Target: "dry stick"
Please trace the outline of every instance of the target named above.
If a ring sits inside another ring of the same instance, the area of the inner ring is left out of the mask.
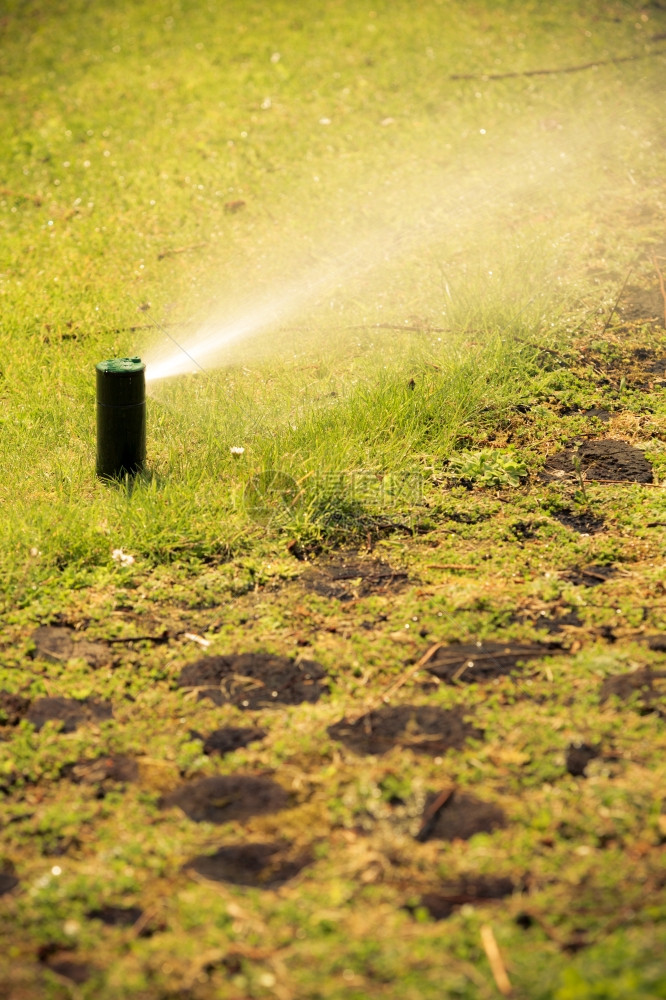
[[[573,73],[578,72],[605,65],[617,64],[644,59],[661,54],[663,50],[659,49],[655,52],[643,53],[622,57],[615,57],[603,60],[594,61],[567,67],[548,69],[541,69],[490,74],[452,74],[448,78],[452,80],[497,80],[514,78]],[[666,36],[665,32],[650,37],[647,42],[655,42],[662,41]]]
[[[481,567],[477,565],[471,564],[441,563],[439,564],[430,564],[428,568],[437,570],[460,571],[468,571],[477,570]]]
[[[634,265],[632,264],[629,269],[613,306],[609,314],[600,336],[604,336],[616,311],[627,284],[630,277],[633,271]]]
[[[34,205],[38,207],[42,205],[42,197],[39,195],[26,194],[15,191],[9,188],[4,187],[0,189],[0,196],[15,198],[24,201],[31,201]]]
[[[427,839],[440,812],[449,801],[454,794],[455,788],[452,786],[439,793],[427,810],[424,816],[422,824],[415,838],[419,842],[423,842]]]
[[[658,275],[662,297],[664,302],[664,323],[666,327],[666,286],[663,274],[658,264],[656,255],[652,255],[652,260]]]
[[[663,488],[663,483],[641,482],[634,480],[621,480],[599,479],[586,479],[587,482],[593,485],[596,484],[610,485],[633,486],[638,485],[642,487],[659,488]]]
[[[186,252],[204,247],[208,245],[207,241],[202,242],[177,248],[164,250],[157,255],[158,260],[164,259],[165,257]]]
[[[432,645],[418,661],[404,672],[395,682],[388,687],[380,697],[368,703],[362,713],[352,721],[356,722],[371,711],[381,703],[386,703],[392,694],[401,687],[425,665],[442,648],[447,644],[439,642]]]
[[[491,926],[488,923],[480,927],[481,941],[490,965],[494,980],[500,993],[504,996],[510,996],[512,993],[512,987],[498,946]]]

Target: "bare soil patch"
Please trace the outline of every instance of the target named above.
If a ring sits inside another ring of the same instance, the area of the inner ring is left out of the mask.
[[[108,926],[117,927],[130,927],[135,925],[142,917],[144,912],[141,908],[134,906],[105,905],[99,908],[91,910],[86,914],[88,918],[98,920]]]
[[[651,323],[655,327],[665,327],[665,302],[658,283],[656,282],[647,288],[635,285],[628,285],[619,304],[618,311],[624,320],[631,322]],[[666,359],[664,359],[664,372],[666,376]]]
[[[287,843],[272,842],[223,846],[211,855],[201,855],[191,860],[185,867],[210,880],[260,888],[272,888],[282,885],[296,876],[305,867],[312,862],[312,855],[307,851],[296,851]]]
[[[122,755],[111,755],[98,757],[93,759],[83,759],[72,765],[67,766],[63,771],[62,776],[68,778],[75,783],[80,784],[128,783],[137,780],[140,771],[136,759]]]
[[[478,833],[489,833],[497,829],[507,826],[507,818],[502,808],[495,804],[456,790],[447,797],[442,807],[433,815],[433,807],[438,797],[435,793],[427,799],[424,811],[424,823],[417,838],[421,842],[432,839],[439,839],[447,841],[460,840],[467,840]]]
[[[565,527],[578,533],[587,535],[596,534],[604,530],[605,526],[605,519],[601,516],[595,515],[589,512],[572,513],[571,511],[560,511],[552,515],[557,521]]]
[[[266,734],[265,730],[249,727],[235,727],[229,726],[215,730],[205,737],[193,731],[191,735],[195,738],[201,739],[203,743],[203,752],[208,755],[216,755],[223,756],[256,741],[264,740]]]
[[[583,742],[575,742],[570,744],[567,748],[565,756],[565,764],[567,772],[573,776],[585,776],[588,763],[599,756],[600,752],[600,748]]]
[[[666,670],[654,671],[649,666],[630,672],[611,676],[605,679],[601,686],[599,696],[601,705],[613,697],[625,702],[636,698],[638,710],[645,714],[656,712],[662,716],[666,716]]]
[[[90,698],[79,700],[61,697],[46,697],[36,699],[30,706],[25,717],[38,731],[49,721],[58,721],[62,723],[62,732],[67,733],[75,731],[82,724],[110,719],[113,714],[111,703],[104,701],[97,701]]]
[[[113,655],[107,646],[99,642],[91,641],[79,635],[70,628],[61,626],[41,626],[32,633],[31,638],[35,645],[34,650],[30,654],[33,658],[45,660],[49,662],[66,662],[73,658],[82,658],[93,668],[109,664],[113,659]]]
[[[67,949],[60,949],[53,945],[46,945],[40,951],[40,962],[52,972],[68,980],[77,985],[84,985],[95,971],[94,967],[88,962],[77,961]]]
[[[259,709],[278,704],[288,704],[315,703],[328,689],[325,670],[315,661],[305,660],[298,661],[265,653],[246,653],[224,656],[205,657],[186,666],[181,672],[178,681],[180,687],[198,689],[199,698],[210,698],[216,705],[233,704],[241,708]]]
[[[288,794],[281,786],[269,779],[247,775],[236,774],[204,778],[186,784],[161,799],[162,807],[178,806],[190,819],[199,822],[223,823],[233,820],[245,820],[252,816],[272,813],[286,808],[289,802]]]
[[[615,567],[605,564],[594,564],[584,567],[574,567],[565,574],[563,577],[576,585],[589,587],[597,586],[616,576],[618,571]]]
[[[0,870],[0,896],[4,895],[10,892],[19,885],[19,880],[15,873],[13,865],[10,863],[5,863],[1,872]]]
[[[446,710],[431,706],[404,705],[383,707],[371,712],[352,722],[344,718],[328,728],[329,735],[343,743],[358,754],[380,755],[397,746],[417,752],[438,756],[450,749],[460,749],[469,738],[483,738],[483,732],[464,720],[462,710]]]
[[[578,478],[574,462],[580,462],[580,472],[584,479],[591,481],[605,481],[651,483],[653,479],[652,467],[640,450],[622,440],[610,439],[601,439],[583,442],[578,448],[567,449],[554,455],[548,459],[540,475],[542,479],[549,481]]]
[[[0,726],[16,726],[26,714],[29,708],[31,703],[30,699],[17,694],[13,694],[4,690],[0,692]]]
[[[452,644],[438,650],[424,668],[436,678],[447,683],[469,683],[488,681],[498,677],[508,675],[515,669],[528,661],[565,652],[559,643],[479,642],[464,644]]]
[[[431,918],[437,920],[445,919],[462,905],[476,905],[508,897],[517,889],[514,882],[510,877],[475,875],[471,874],[463,877],[459,880],[445,883],[436,889],[424,893],[416,907],[409,907],[409,909],[423,908],[427,910]]]
[[[337,560],[320,564],[307,570],[300,578],[305,589],[325,597],[331,597],[343,601],[348,601],[374,593],[395,592],[407,582],[407,572],[393,568],[387,563],[380,560],[362,559],[338,559]]]

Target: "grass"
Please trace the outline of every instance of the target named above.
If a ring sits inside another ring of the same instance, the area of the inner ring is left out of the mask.
[[[108,699],[114,718],[61,732],[57,723],[0,726],[0,781],[3,811],[0,875],[20,880],[3,898],[1,983],[12,1000],[94,998],[485,998],[499,995],[480,929],[491,924],[516,996],[536,1000],[622,1000],[664,997],[663,708],[600,694],[608,679],[664,662],[645,640],[664,628],[663,544],[666,412],[658,366],[665,347],[655,262],[663,262],[664,137],[661,116],[663,11],[636,4],[401,3],[208,3],[8,3],[3,16],[0,328],[0,504],[0,691],[22,696]],[[544,641],[543,622],[564,617],[564,651],[487,682],[428,685],[422,670],[392,695],[391,706],[420,705],[458,713],[479,731],[457,748],[434,757],[397,744],[378,757],[358,755],[328,730],[376,701],[434,643]],[[102,358],[140,353],[150,361],[212,320],[222,328],[241,315],[258,327],[207,371],[153,384],[148,412],[149,456],[145,475],[111,486],[94,478],[94,364]],[[329,692],[316,703],[253,711],[196,699],[176,683],[182,668],[201,657],[251,651],[318,661],[329,676]],[[194,822],[161,800],[186,780],[232,774],[271,777],[289,794],[285,810],[218,825]],[[607,437],[639,445],[655,469],[652,486],[538,478],[547,458],[579,439]],[[277,843],[286,856],[308,855],[310,864],[276,890],[210,881],[187,866],[193,858],[248,841]],[[416,842],[428,796],[450,786],[502,807],[508,825],[464,840]],[[450,883],[498,875],[511,878],[516,890],[504,899],[461,901],[446,920],[433,919],[421,897]],[[35,651],[35,628],[67,625],[106,650],[99,665],[82,654],[49,661]],[[220,758],[207,755],[199,735],[249,721],[267,736]],[[89,914],[108,904],[140,907],[140,923],[110,927]],[[600,748],[583,778],[566,770],[567,747],[577,741]],[[487,79],[489,74],[594,63],[577,73]],[[407,578],[397,588],[362,576],[379,559]],[[91,761],[132,760],[131,781],[91,771]],[[317,579],[330,560],[347,565],[335,597]],[[593,519],[593,531],[575,531],[565,518]],[[576,574],[610,568],[606,581]]]

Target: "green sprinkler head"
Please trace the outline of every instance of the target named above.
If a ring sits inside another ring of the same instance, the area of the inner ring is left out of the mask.
[[[97,475],[106,479],[116,479],[135,474],[143,469],[146,456],[145,364],[137,357],[106,360],[96,364],[97,402]]]

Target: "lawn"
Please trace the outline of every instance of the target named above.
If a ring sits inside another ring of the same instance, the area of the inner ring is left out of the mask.
[[[666,465],[666,129],[666,9],[656,3],[378,2],[82,2],[4,2],[1,27],[0,322],[0,799],[0,992],[13,1000],[441,998],[559,1000],[655,1000],[666,996],[665,593]],[[95,363],[138,354],[148,365],[148,459],[144,473],[109,484],[95,477]]]

